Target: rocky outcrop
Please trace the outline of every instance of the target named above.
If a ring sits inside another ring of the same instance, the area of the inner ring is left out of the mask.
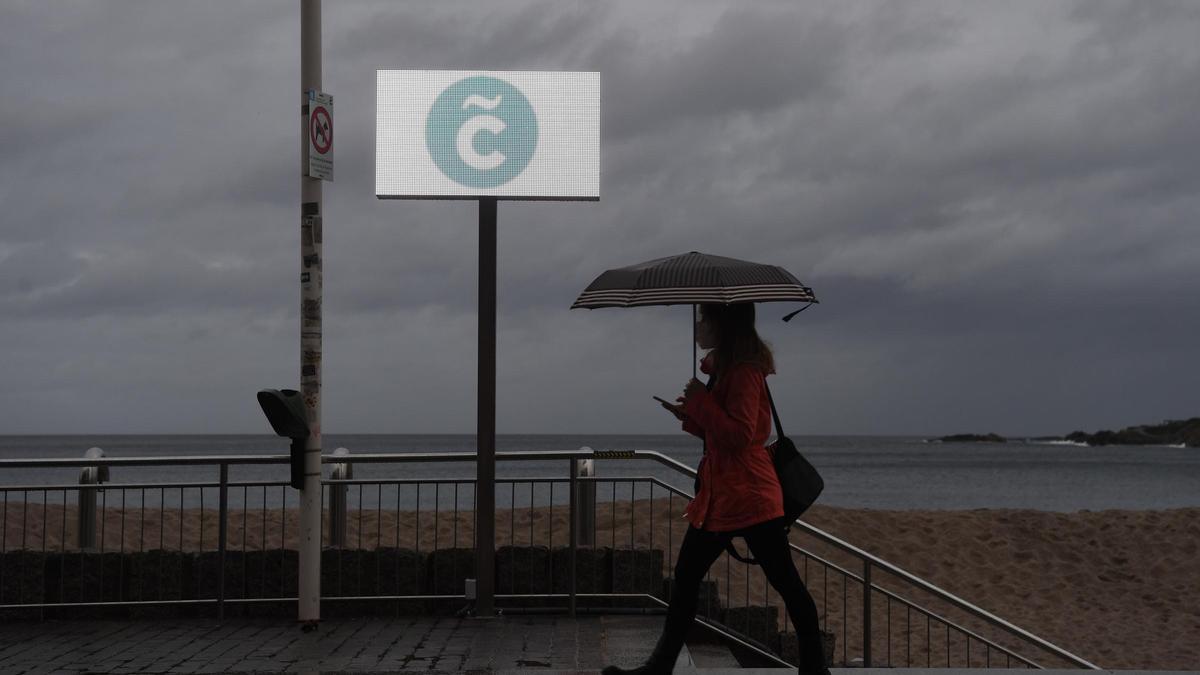
[[[1157,425],[1142,425],[1127,427],[1118,431],[1101,430],[1091,434],[1081,431],[1076,431],[1066,436],[1065,440],[1096,445],[1184,445],[1188,447],[1200,447],[1200,417],[1183,420],[1167,420]]]
[[[983,442],[990,443],[1003,443],[1008,442],[1006,438],[994,433],[989,433],[985,434],[959,434],[944,436],[937,440],[946,443]]]
[[[1075,431],[1063,437],[1049,436],[1026,438],[1024,442],[1068,441],[1093,446],[1118,445],[1171,445],[1191,447],[1200,447],[1200,416],[1183,420],[1168,420],[1156,425],[1140,425],[1127,427],[1117,431],[1109,430],[1101,430],[1094,433]],[[1006,438],[994,433],[985,434],[959,434],[943,436],[930,442],[957,443],[1003,443],[1008,442]]]

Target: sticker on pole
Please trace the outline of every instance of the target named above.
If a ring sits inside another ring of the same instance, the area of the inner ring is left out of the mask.
[[[376,193],[379,198],[479,198],[593,200],[599,199],[599,123],[600,105],[599,72],[395,71],[377,70],[377,138]]]
[[[308,138],[309,138],[307,176],[323,180],[333,181],[333,127],[332,114],[333,104],[331,95],[310,90],[309,95]]]

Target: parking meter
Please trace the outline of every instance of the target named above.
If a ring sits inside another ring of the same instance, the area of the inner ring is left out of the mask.
[[[302,490],[304,481],[304,462],[305,442],[310,434],[303,398],[298,391],[289,389],[278,390],[272,389],[265,389],[258,392],[257,399],[273,429],[277,435],[291,439],[290,451],[291,455],[291,487]]]

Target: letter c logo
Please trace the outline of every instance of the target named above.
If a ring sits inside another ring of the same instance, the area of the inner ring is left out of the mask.
[[[538,126],[532,107],[522,93],[508,82],[491,77],[475,76],[454,83],[441,93],[432,105],[426,124],[426,144],[432,160],[447,177],[466,187],[489,188],[504,184],[516,177],[528,166],[537,144]]]
[[[481,130],[489,131],[494,135],[498,135],[507,127],[503,121],[490,115],[481,115],[467,121],[458,131],[456,146],[459,155],[466,164],[480,171],[487,171],[495,168],[504,162],[505,156],[497,150],[493,150],[486,155],[479,154],[474,147],[474,136]]]

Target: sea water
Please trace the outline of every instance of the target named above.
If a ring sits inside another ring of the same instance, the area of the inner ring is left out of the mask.
[[[1159,509],[1200,506],[1200,449],[1156,446],[1118,446],[1092,447],[1047,442],[973,443],[930,443],[917,436],[797,436],[792,439],[824,477],[826,488],[818,503],[838,507],[881,509],[964,509],[997,508],[1063,511],[1118,509]],[[0,436],[0,458],[81,458],[89,447],[100,447],[108,457],[155,457],[287,454],[287,440],[265,435],[129,436],[52,436]],[[497,451],[653,450],[694,468],[703,454],[699,441],[686,435],[498,435]],[[566,460],[497,462],[497,506],[567,503],[566,484],[522,483],[520,479],[564,478],[570,466]],[[419,496],[414,485],[400,490],[369,485],[348,493],[349,508],[391,508],[471,508],[470,484],[423,485]],[[326,454],[342,446],[354,453],[475,452],[474,435],[327,435],[322,439]],[[356,464],[353,478],[470,479],[475,475],[474,462]],[[144,484],[218,480],[217,466],[112,467],[110,482]],[[659,463],[646,460],[606,459],[594,463],[599,479],[652,477],[690,493],[693,480]],[[77,485],[80,468],[0,469],[0,485]],[[298,505],[295,491],[283,487],[269,488],[230,488],[231,507]],[[667,497],[667,491],[637,481],[597,484],[598,500]],[[234,465],[229,468],[230,481],[287,481],[287,465]],[[179,505],[171,491],[151,491],[147,504]],[[41,494],[13,492],[8,498],[41,502]],[[216,508],[216,489],[204,490],[205,507]],[[188,506],[196,506],[199,489],[183,493]],[[137,491],[126,491],[125,500],[140,498]]]

